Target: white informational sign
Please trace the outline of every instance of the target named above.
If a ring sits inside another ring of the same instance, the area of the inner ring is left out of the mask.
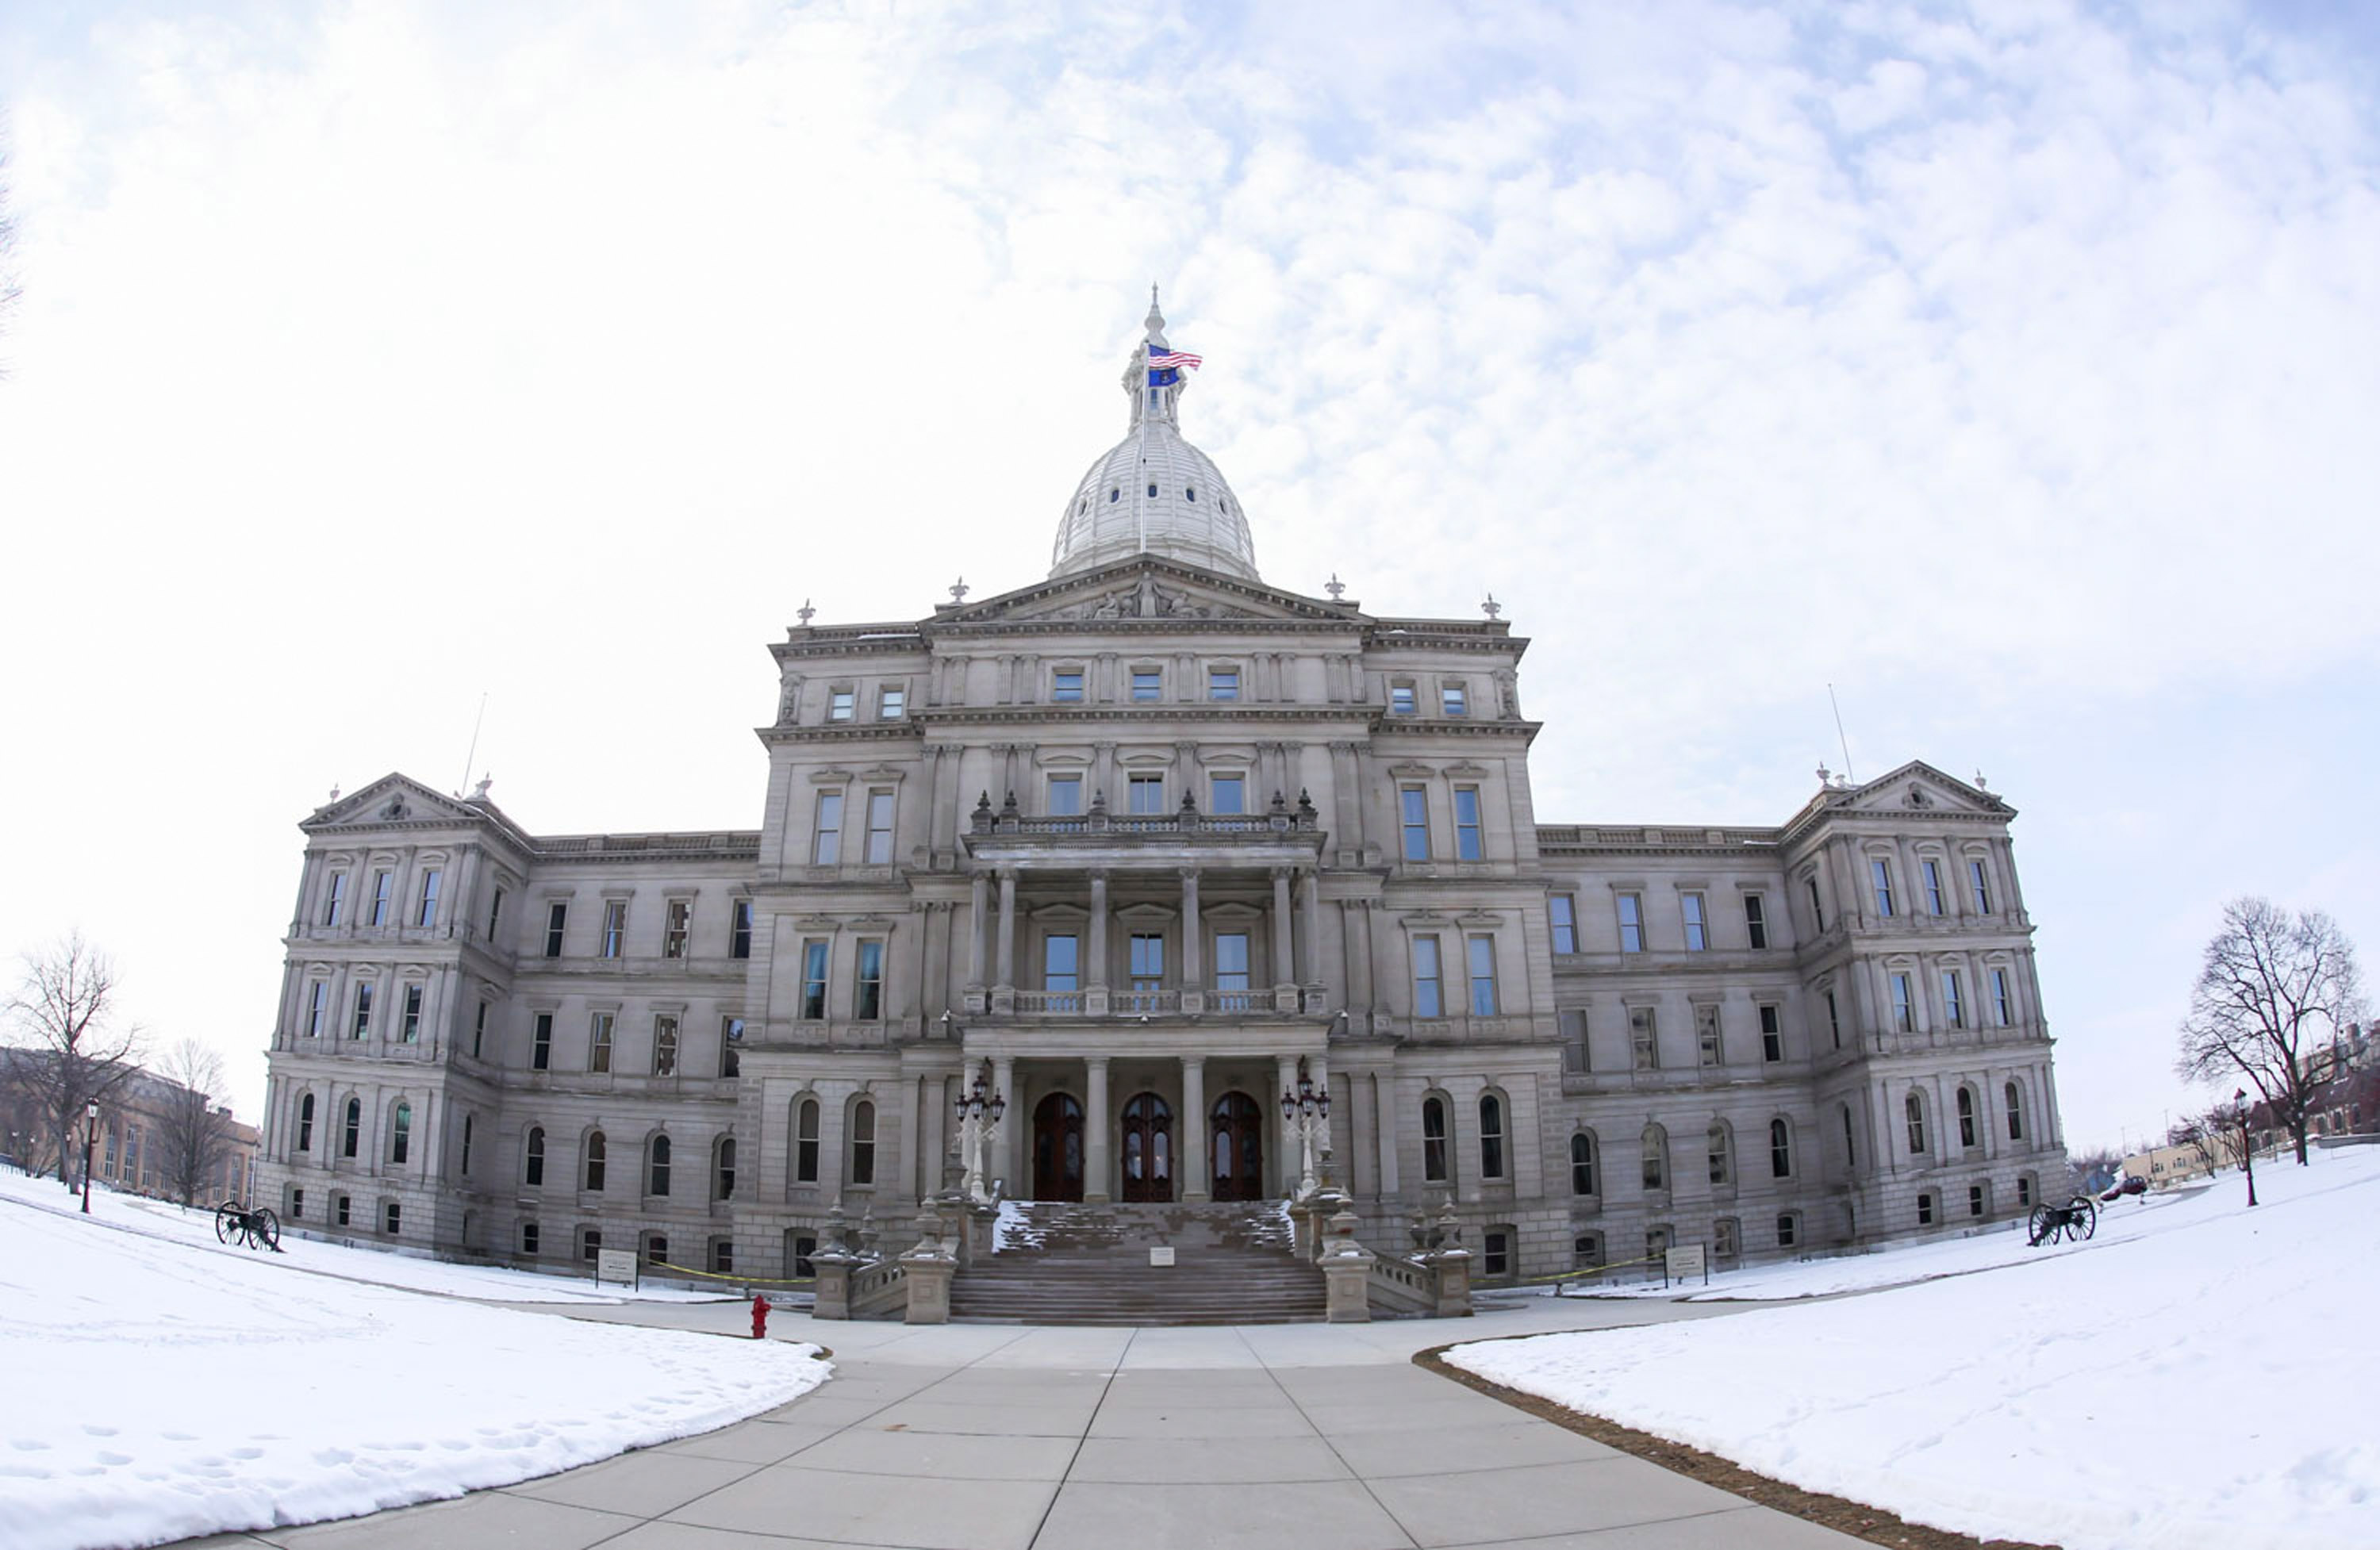
[[[1705,1248],[1699,1244],[1671,1247],[1665,1253],[1665,1278],[1673,1281],[1699,1278],[1706,1281],[1707,1276]]]
[[[636,1252],[629,1250],[598,1250],[595,1279],[598,1284],[615,1282],[634,1288],[638,1284],[638,1265]]]
[[[1150,1266],[1172,1266],[1175,1263],[1175,1250],[1170,1246],[1153,1246],[1148,1250]]]

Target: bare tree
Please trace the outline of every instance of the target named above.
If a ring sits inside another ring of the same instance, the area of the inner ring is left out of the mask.
[[[221,1055],[199,1040],[187,1037],[177,1042],[151,1074],[163,1080],[153,1108],[164,1176],[168,1189],[187,1208],[224,1166],[233,1133],[233,1117],[222,1101],[223,1064]]]
[[[2211,1175],[2228,1154],[2225,1137],[2225,1116],[2228,1110],[2212,1109],[2204,1114],[2189,1116],[2170,1125],[2166,1138],[2168,1145],[2187,1150],[2194,1168]]]
[[[2222,929],[2208,944],[2181,1032],[2177,1072],[2187,1080],[2222,1084],[2246,1078],[2272,1118],[2289,1131],[2300,1165],[2307,1162],[2307,1129],[2316,1075],[2309,1057],[2362,1013],[2362,985],[2352,946],[2333,920],[2319,912],[2289,913],[2261,898],[2241,898],[2225,906]]]
[[[88,1105],[101,1101],[135,1074],[143,1032],[136,1025],[119,1025],[115,1013],[116,975],[111,960],[74,932],[60,941],[23,955],[23,975],[18,993],[5,1008],[10,1033],[23,1047],[15,1061],[18,1078],[32,1095],[58,1158],[58,1178],[72,1190],[80,1154],[73,1143]]]

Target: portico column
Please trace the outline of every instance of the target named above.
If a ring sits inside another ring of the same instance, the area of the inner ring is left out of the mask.
[[[1200,1011],[1203,1006],[1203,934],[1199,913],[1198,873],[1195,867],[1182,869],[1180,875],[1182,889],[1182,1006],[1185,1012]]]
[[[1319,979],[1320,923],[1318,871],[1308,867],[1301,873],[1300,923],[1303,938],[1297,958],[1297,980],[1302,985],[1313,985]]]
[[[1085,1202],[1098,1203],[1109,1201],[1111,1112],[1109,1103],[1109,1060],[1104,1056],[1086,1057],[1087,1090]]]
[[[1203,1078],[1203,1057],[1186,1056],[1182,1058],[1182,1113],[1177,1142],[1177,1167],[1181,1177],[1180,1199],[1185,1203],[1203,1203],[1209,1199],[1211,1159]]]
[[[1104,871],[1093,871],[1090,881],[1090,910],[1087,974],[1087,1011],[1095,1015],[1105,1013],[1109,1009],[1109,986],[1108,964],[1110,923],[1109,909],[1109,875]]]
[[[1390,1072],[1375,1072],[1372,1079],[1379,1197],[1385,1200],[1394,1198],[1400,1192],[1398,1166],[1398,1110],[1394,1080]]]
[[[995,994],[1002,1001],[1013,1003],[1016,913],[1016,875],[1013,868],[1002,868],[999,875],[1000,914],[997,944]]]
[[[983,987],[990,924],[990,876],[978,871],[971,878],[971,930],[965,985],[966,991],[978,991]]]
[[[1274,867],[1271,873],[1272,891],[1271,931],[1273,949],[1273,979],[1277,987],[1293,985],[1294,970],[1289,868]]]
[[[1299,1157],[1294,1130],[1290,1120],[1281,1115],[1278,1094],[1269,1095],[1264,1104],[1267,1110],[1278,1118],[1277,1165],[1281,1192],[1284,1196],[1295,1194],[1299,1180]],[[1280,1093],[1294,1093],[1297,1060],[1295,1056],[1279,1056],[1277,1062]]]
[[[1017,1132],[1030,1123],[1030,1118],[1015,1087],[1014,1057],[999,1056],[993,1058],[993,1091],[1006,1096],[1007,1108],[999,1129],[998,1142],[986,1168],[993,1179],[1003,1181],[1010,1198],[1030,1198],[1027,1183],[1017,1179],[1015,1160],[1020,1154],[1017,1143]]]

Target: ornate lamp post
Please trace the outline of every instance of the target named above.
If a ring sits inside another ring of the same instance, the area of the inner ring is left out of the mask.
[[[1294,1089],[1285,1087],[1280,1103],[1285,1126],[1296,1135],[1300,1144],[1300,1195],[1311,1193],[1318,1186],[1316,1161],[1318,1144],[1327,1144],[1330,1101],[1327,1089],[1318,1091],[1301,1060]]]
[[[91,1164],[100,1111],[98,1105],[94,1099],[86,1105],[86,1141],[82,1174],[82,1193],[81,1210],[83,1214],[91,1213]]]
[[[954,1107],[960,1127],[962,1157],[965,1172],[963,1189],[969,1201],[989,1205],[990,1197],[984,1179],[986,1152],[995,1144],[1007,1104],[1004,1095],[990,1087],[983,1071],[979,1071],[969,1088],[959,1096]]]
[[[2247,1187],[2249,1207],[2257,1205],[2252,1169],[2253,1136],[2251,1127],[2251,1112],[2245,1090],[2235,1089],[2233,1115],[2240,1129],[2242,1163]]]

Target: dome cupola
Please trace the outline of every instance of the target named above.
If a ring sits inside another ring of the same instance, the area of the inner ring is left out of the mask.
[[[1052,576],[1082,572],[1140,553],[1158,554],[1245,579],[1258,579],[1248,527],[1237,498],[1209,457],[1181,436],[1177,419],[1178,401],[1198,359],[1174,351],[1166,339],[1154,285],[1143,340],[1135,349],[1122,381],[1132,406],[1128,435],[1092,464],[1067,504],[1053,548]]]

